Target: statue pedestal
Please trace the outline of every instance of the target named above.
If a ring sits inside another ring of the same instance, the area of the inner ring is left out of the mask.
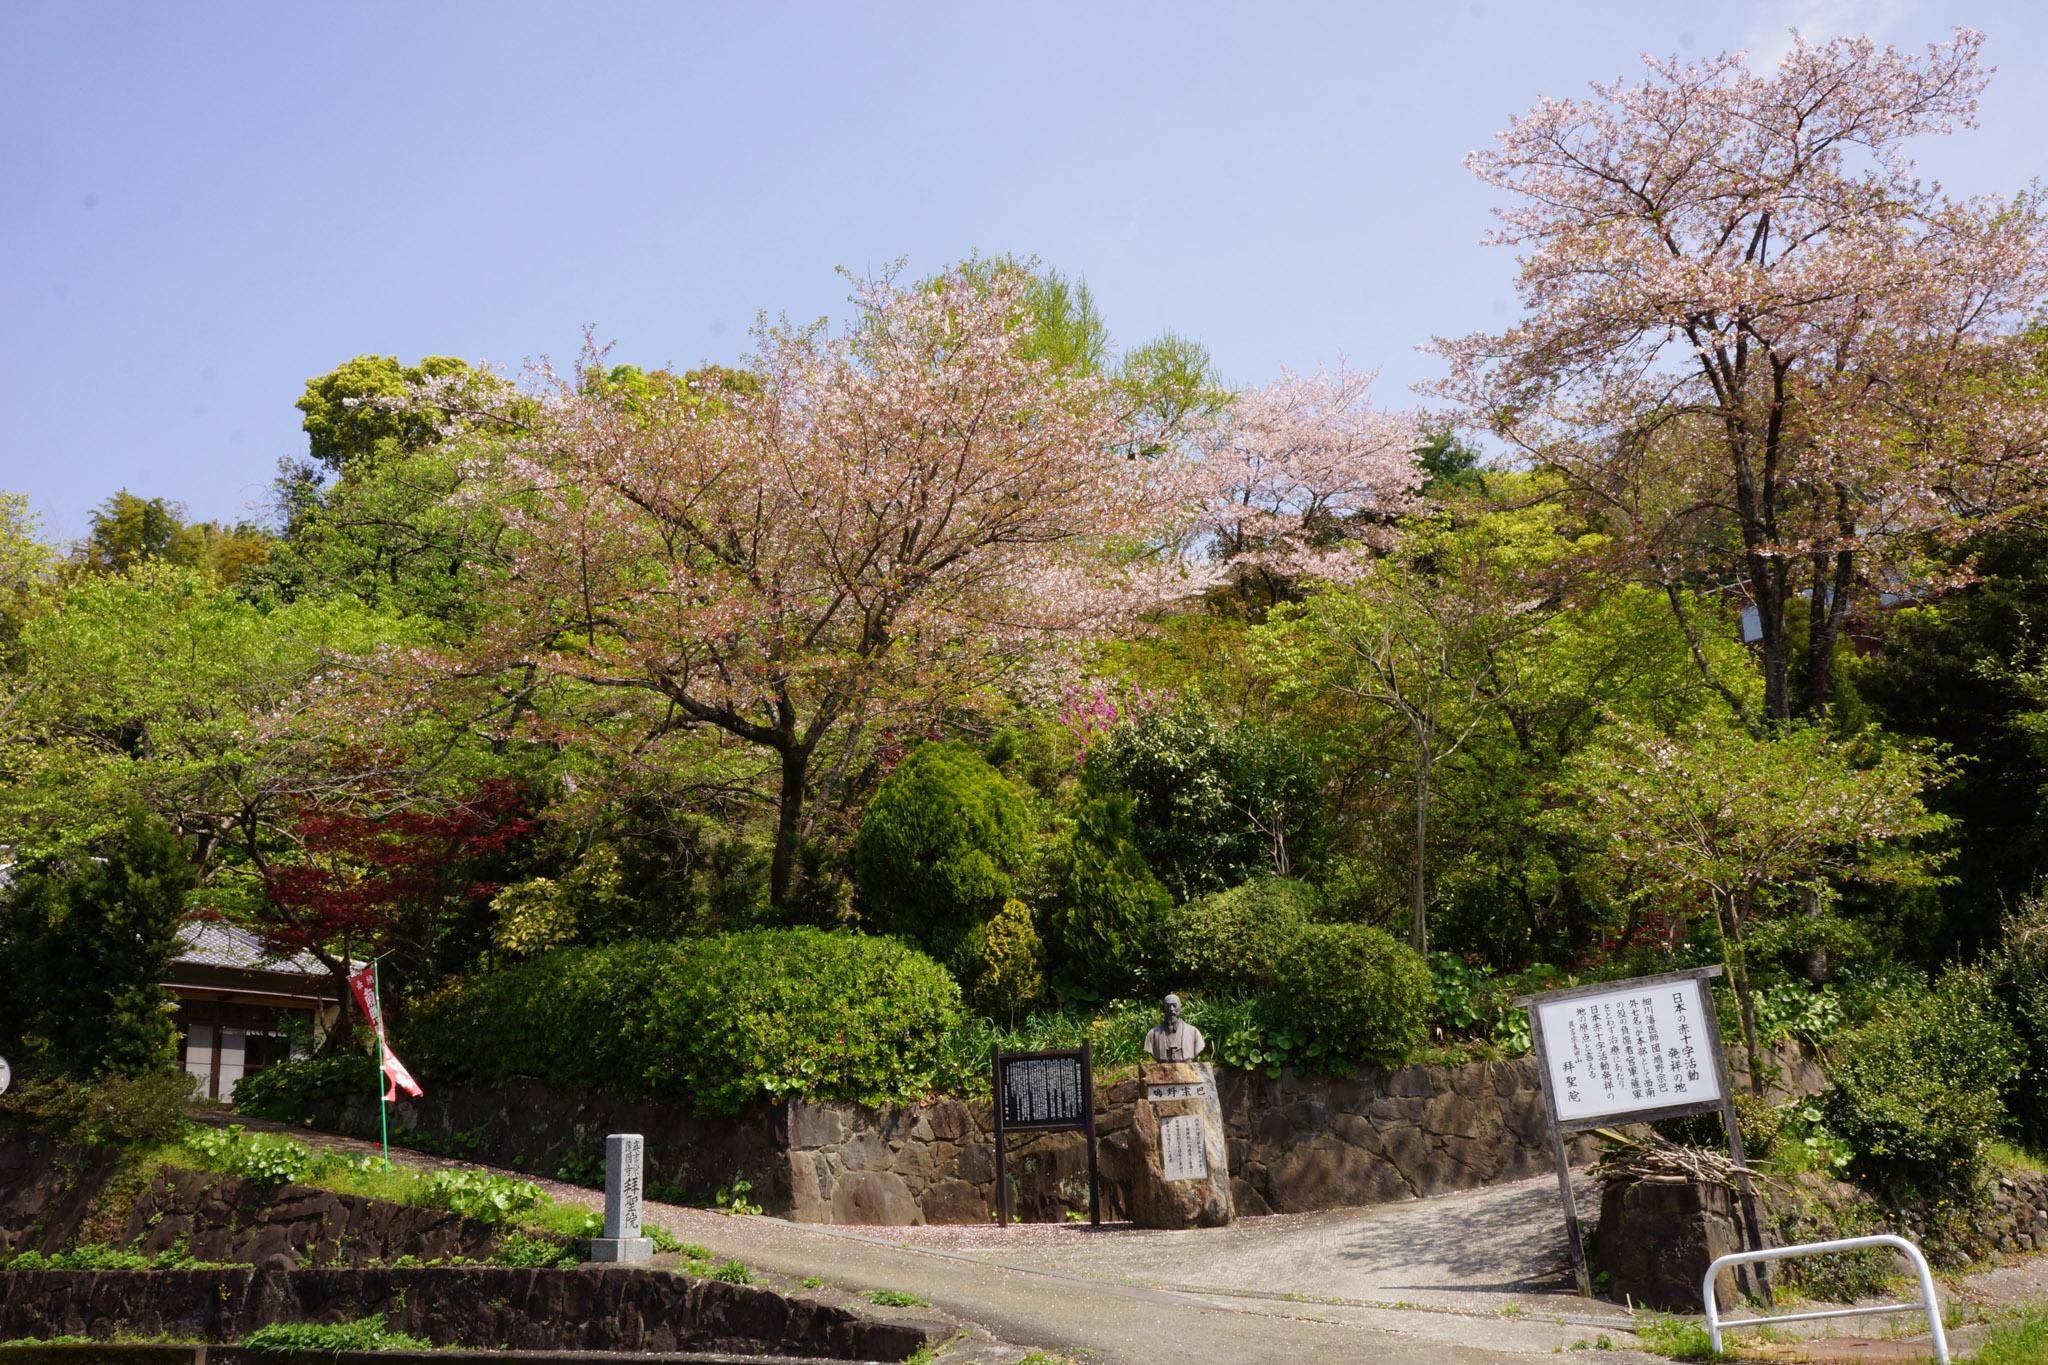
[[[1131,1141],[1130,1215],[1138,1227],[1169,1229],[1224,1226],[1234,1220],[1226,1138],[1213,1068],[1209,1063],[1148,1061],[1141,1065],[1142,1094],[1136,1106]]]

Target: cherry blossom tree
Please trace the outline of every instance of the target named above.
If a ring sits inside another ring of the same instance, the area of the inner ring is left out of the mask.
[[[1109,380],[1030,355],[1030,276],[1021,269],[958,269],[913,287],[882,280],[859,284],[848,328],[764,326],[753,365],[714,384],[676,379],[624,389],[605,383],[596,354],[564,379],[542,372],[516,417],[520,432],[474,446],[475,491],[507,519],[506,566],[475,649],[447,667],[469,677],[489,672],[519,696],[554,687],[576,689],[649,735],[706,731],[774,755],[778,796],[770,898],[783,905],[792,889],[813,759],[829,735],[981,689],[1045,645],[1113,630],[1174,589],[1175,564],[1139,552],[1173,534],[1188,485],[1176,459],[1131,457],[1136,421]]]
[[[1388,528],[1394,519],[1420,506],[1419,490],[1426,476],[1415,454],[1421,439],[1414,416],[1376,409],[1368,395],[1376,373],[1353,371],[1341,360],[1334,369],[1320,368],[1308,376],[1285,370],[1277,381],[1239,396],[1209,429],[1204,443],[1204,470],[1211,483],[1205,502],[1204,524],[1217,556],[1228,561],[1241,580],[1262,583],[1269,601],[1279,600],[1284,585],[1302,575],[1331,567],[1337,544]]]
[[[1647,60],[1647,80],[1594,85],[1592,99],[1543,99],[1467,165],[1513,198],[1492,241],[1522,249],[1518,287],[1527,317],[1507,332],[1436,342],[1452,368],[1440,391],[1519,451],[1563,473],[1585,503],[1635,533],[1643,469],[1674,471],[1683,480],[1647,524],[1669,531],[1709,517],[1729,524],[1760,623],[1766,713],[1775,720],[1828,707],[1833,649],[1853,602],[1876,582],[1909,579],[1918,549],[2036,497],[2048,434],[2039,385],[2018,381],[2036,362],[2023,328],[2048,293],[2048,239],[2038,187],[2004,198],[1956,199],[1918,177],[1904,144],[1971,124],[1986,78],[1978,33],[1963,31],[1915,56],[1861,38],[1796,44],[1772,75],[1753,74],[1738,53],[1698,63]],[[1705,536],[1663,533],[1642,538],[1662,582],[1684,579]],[[1808,647],[1802,698],[1794,699],[1796,599],[1806,597]]]

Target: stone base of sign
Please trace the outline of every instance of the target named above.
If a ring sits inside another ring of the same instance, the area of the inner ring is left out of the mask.
[[[1606,1298],[1672,1312],[1699,1313],[1702,1276],[1714,1259],[1742,1249],[1735,1191],[1708,1182],[1614,1182],[1604,1186],[1599,1221],[1589,1241],[1589,1266],[1595,1277],[1606,1276],[1602,1291]],[[1735,1273],[1725,1269],[1717,1279],[1717,1298],[1722,1309],[1732,1309],[1739,1301]]]
[[[653,1255],[653,1241],[644,1237],[606,1238],[592,1238],[591,1244],[590,1261],[594,1263],[628,1263],[648,1260]]]
[[[1129,1216],[1138,1227],[1168,1229],[1223,1226],[1233,1221],[1235,1212],[1229,1171],[1227,1142],[1214,1070],[1210,1064],[1149,1062],[1142,1065],[1139,1092],[1130,1133]]]

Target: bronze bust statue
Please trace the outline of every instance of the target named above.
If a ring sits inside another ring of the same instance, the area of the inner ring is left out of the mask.
[[[1169,1062],[1194,1061],[1207,1045],[1201,1031],[1181,1017],[1181,1000],[1175,993],[1164,996],[1162,1022],[1147,1033],[1143,1045],[1145,1052],[1155,1060]]]

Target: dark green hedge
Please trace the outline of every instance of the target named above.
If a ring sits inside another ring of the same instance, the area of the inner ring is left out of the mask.
[[[765,929],[669,944],[626,943],[604,948],[562,950],[475,980],[416,1008],[394,1046],[426,1087],[438,1080],[490,1082],[524,1073],[566,1087],[609,1089],[687,1101],[706,1113],[734,1113],[757,1101],[803,1098],[876,1104],[913,1098],[927,1091],[941,1056],[943,1037],[960,1019],[959,988],[938,963],[895,939],[812,929]]]
[[[1422,957],[1377,928],[1353,924],[1313,924],[1296,931],[1281,954],[1277,969],[1280,986],[1268,999],[1280,1022],[1301,1045],[1301,1055],[1312,1064],[1347,1066],[1361,1061],[1383,1067],[1403,1066],[1424,1041],[1436,1000],[1432,978]]]

